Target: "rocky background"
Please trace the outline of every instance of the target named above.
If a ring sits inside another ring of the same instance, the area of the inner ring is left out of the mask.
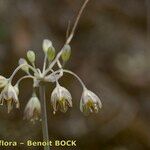
[[[74,107],[65,114],[60,113],[52,114],[52,108],[50,105],[50,95],[54,85],[47,85],[47,102],[49,133],[51,140],[62,139],[73,139],[77,140],[77,150],[150,150],[150,49],[150,4],[149,0],[91,0],[81,19],[75,36],[71,44],[72,48],[72,56],[66,67],[72,70],[80,76],[91,90],[98,94],[102,101],[103,107],[99,114],[86,117],[79,111],[79,101],[82,93],[82,89],[76,80],[69,76],[64,76],[61,83],[70,90],[72,94],[74,103]],[[37,54],[37,65],[42,66],[43,62],[42,44],[42,40],[46,38],[51,39],[58,52],[64,42],[67,25],[69,20],[73,23],[75,16],[84,0],[0,0],[0,74],[9,76],[18,64],[18,59],[25,56],[28,49],[34,50]],[[38,140],[42,140],[41,122],[34,124],[23,120],[23,111],[26,104],[32,93],[32,82],[26,81],[21,84],[20,93],[21,110],[14,109],[12,113],[7,114],[6,108],[0,106],[0,139],[10,140],[25,141],[28,139]],[[24,150],[28,149],[24,145],[13,149]],[[71,149],[69,148],[53,148],[51,149]],[[24,74],[19,73],[17,78]],[[43,148],[31,148],[36,150]]]

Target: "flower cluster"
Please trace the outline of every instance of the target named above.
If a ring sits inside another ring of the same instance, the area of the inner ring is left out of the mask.
[[[50,98],[51,96],[51,106],[52,104],[54,115],[58,110],[64,113],[67,112],[68,108],[69,108],[73,106],[72,101],[72,97],[69,91],[64,87],[60,85],[59,81],[61,77],[62,77],[64,73],[68,73],[76,77],[81,84],[83,88],[83,91],[80,102],[80,109],[84,114],[97,113],[102,106],[101,102],[98,96],[91,91],[87,89],[87,88],[81,79],[76,74],[69,70],[64,69],[64,64],[69,60],[71,53],[71,48],[69,44],[65,44],[61,50],[61,51],[56,54],[56,51],[51,41],[47,39],[45,39],[42,46],[44,54],[44,59],[43,66],[42,70],[36,67],[35,60],[36,62],[36,56],[34,52],[30,50],[27,53],[27,59],[23,58],[22,57],[19,61],[19,65],[15,70],[12,75],[8,78],[6,78],[2,76],[0,76],[0,90],[1,88],[0,101],[1,105],[6,104],[6,105],[8,109],[8,113],[13,109],[13,105],[16,105],[16,108],[19,108],[20,105],[18,97],[19,93],[19,86],[20,82],[24,79],[31,78],[33,81],[33,92],[32,96],[27,103],[27,104],[24,111],[24,119],[30,120],[32,121],[39,120],[41,115],[41,110],[42,110],[41,106],[42,100],[39,100],[38,95],[37,97],[38,93],[35,89],[39,88],[40,84],[45,82],[54,83],[55,83],[56,86],[52,92]],[[22,77],[14,84],[12,84],[13,79],[16,74],[21,68],[26,74],[26,75]],[[55,65],[55,69],[54,71],[54,67]]]

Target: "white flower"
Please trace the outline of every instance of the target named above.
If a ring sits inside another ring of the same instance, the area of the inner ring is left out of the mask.
[[[33,95],[29,100],[25,108],[24,113],[24,119],[30,120],[34,122],[35,120],[39,120],[41,113],[41,105],[39,100],[37,96],[35,95]]]
[[[67,89],[63,87],[58,84],[57,85],[53,91],[51,97],[51,102],[54,110],[54,114],[59,108],[60,111],[65,113],[68,109],[68,107],[72,107],[72,98],[70,93]]]
[[[81,112],[82,112],[86,114],[92,113],[95,112],[93,113],[98,113],[99,109],[103,106],[102,105],[101,101],[98,96],[91,91],[87,89],[83,89],[85,90],[83,91],[80,103],[80,108]]]
[[[0,75],[0,88],[4,88],[8,82],[8,80],[4,77]]]
[[[45,52],[47,52],[49,47],[52,47],[52,42],[50,40],[46,39],[43,40],[43,45],[42,45],[44,53]]]
[[[0,104],[1,102],[2,106],[5,101],[8,109],[8,113],[12,110],[13,106],[13,102],[14,103],[16,104],[16,108],[19,108],[19,104],[20,106],[18,98],[19,90],[17,86],[12,86],[9,82],[2,91],[0,95]]]

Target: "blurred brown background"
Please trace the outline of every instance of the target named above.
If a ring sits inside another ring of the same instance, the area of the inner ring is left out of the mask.
[[[81,19],[75,36],[72,42],[72,56],[70,61],[66,67],[72,70],[80,76],[85,82],[89,89],[98,94],[102,100],[103,106],[99,114],[86,117],[79,111],[79,101],[82,93],[82,89],[76,80],[69,76],[62,77],[62,84],[71,91],[74,103],[74,107],[65,114],[57,113],[54,117],[50,103],[50,95],[54,85],[47,85],[47,103],[49,126],[49,134],[51,140],[62,139],[73,139],[77,140],[77,150],[146,150],[150,149],[150,53],[149,49],[150,17],[150,0],[91,0]],[[51,40],[58,51],[64,43],[67,25],[69,20],[72,22],[84,0],[0,0],[0,74],[9,76],[18,64],[18,59],[25,56],[27,50],[32,48],[37,54],[37,65],[41,66],[43,62],[42,44],[42,40],[46,38]],[[23,111],[26,104],[32,93],[32,82],[26,81],[21,84],[20,91],[20,96],[21,110],[14,109],[12,113],[8,115],[5,107],[0,107],[0,139],[10,140],[25,141],[28,139],[38,140],[42,140],[41,123],[36,123],[35,125],[23,120]],[[25,145],[13,149],[23,150],[28,149]],[[72,149],[70,148],[53,148],[51,149]],[[19,73],[17,78],[24,74]],[[31,149],[41,149],[32,147]]]

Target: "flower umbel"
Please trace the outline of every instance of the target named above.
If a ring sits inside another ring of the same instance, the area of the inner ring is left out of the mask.
[[[68,109],[68,107],[72,107],[72,97],[70,93],[67,89],[63,87],[58,84],[57,85],[53,91],[51,97],[51,101],[54,111],[54,115],[55,113],[58,109],[62,112],[65,113]]]
[[[24,113],[24,119],[30,120],[34,122],[36,121],[34,120],[39,120],[41,113],[41,106],[40,102],[38,98],[34,93],[33,95],[29,100],[25,108]]]
[[[5,101],[8,109],[8,113],[10,113],[10,112],[13,108],[13,103],[17,104],[16,105],[16,108],[19,108],[19,104],[20,106],[18,98],[19,91],[17,87],[16,86],[12,86],[11,83],[8,83],[2,91],[0,95],[0,101],[2,105],[3,105]]]
[[[90,113],[98,113],[99,109],[103,106],[102,105],[101,101],[98,96],[91,91],[87,89],[83,89],[85,90],[83,91],[80,103],[80,108],[81,112],[82,112],[88,115]]]
[[[19,64],[13,72],[11,76],[7,78],[0,76],[0,88],[2,91],[0,95],[0,103],[2,104],[6,102],[8,109],[8,113],[12,110],[14,102],[19,109],[19,102],[18,98],[19,92],[19,83],[25,79],[33,79],[33,90],[39,90],[40,101],[34,92],[32,96],[29,100],[25,108],[24,113],[24,119],[31,120],[33,123],[41,117],[42,123],[43,141],[48,141],[49,139],[48,129],[47,116],[46,103],[47,105],[46,98],[46,93],[45,87],[46,87],[45,83],[56,83],[56,86],[51,95],[51,103],[54,110],[54,114],[58,109],[62,112],[66,112],[70,106],[72,108],[72,97],[69,91],[65,88],[59,85],[58,80],[60,80],[64,73],[68,73],[72,75],[77,78],[81,85],[84,90],[83,94],[81,99],[80,106],[81,111],[87,113],[98,112],[102,105],[100,99],[92,92],[86,89],[85,85],[79,76],[73,72],[69,70],[64,69],[64,65],[69,59],[71,55],[71,50],[70,43],[74,36],[79,20],[84,9],[89,1],[90,0],[85,0],[71,28],[69,23],[66,34],[66,39],[64,45],[57,54],[55,50],[51,41],[47,39],[43,40],[42,48],[44,53],[43,66],[41,69],[36,63],[36,54],[32,51],[27,51],[27,59],[22,57],[19,61]],[[13,80],[15,76],[19,70],[23,70],[26,75],[22,76],[12,87]],[[43,148],[49,150],[49,145]]]

